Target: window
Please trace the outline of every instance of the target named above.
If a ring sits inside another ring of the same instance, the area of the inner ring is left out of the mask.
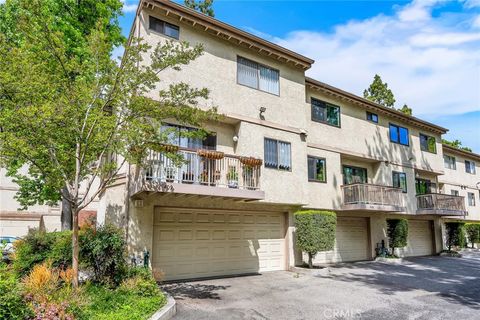
[[[311,181],[322,182],[326,182],[326,160],[323,158],[308,156],[308,180]]]
[[[237,83],[256,89],[273,94],[279,95],[279,71],[262,65],[250,60],[238,56],[237,61]]]
[[[465,171],[468,173],[475,174],[476,172],[475,163],[473,161],[465,160]]]
[[[149,18],[149,29],[165,35],[178,40],[179,38],[179,27],[151,16]]]
[[[415,181],[416,189],[416,193],[417,195],[426,194],[430,194],[435,192],[436,188],[436,184],[427,179],[418,179],[418,177]]]
[[[456,161],[455,157],[447,155],[444,155],[444,167],[448,169],[456,170]]]
[[[398,126],[393,124],[390,124],[390,141],[404,145],[408,146],[409,144],[409,136],[408,129],[403,127]]]
[[[364,168],[355,167],[351,166],[343,166],[343,181],[344,185],[352,184],[357,183],[367,183],[367,170]]]
[[[393,187],[400,188],[401,188],[404,193],[408,192],[407,191],[407,185],[406,174],[402,172],[395,172],[395,170],[392,174],[393,182]]]
[[[367,120],[375,123],[378,123],[378,115],[374,113],[368,112],[367,110],[366,114]]]
[[[265,167],[270,168],[274,168],[280,170],[285,170],[287,171],[291,170],[291,143],[265,138],[264,143],[264,153]]]
[[[340,107],[329,103],[312,98],[311,101],[311,115],[312,121],[320,122],[329,124],[335,126],[340,127]]]
[[[422,152],[423,151],[428,151],[426,152],[436,153],[436,142],[435,137],[430,136],[422,134],[419,135],[420,140],[420,144]]]
[[[451,190],[451,195],[455,196],[459,196],[459,191],[457,190]]]
[[[475,195],[474,193],[470,193],[469,191],[468,196],[468,205],[471,206],[475,206]]]
[[[216,135],[207,135],[203,140],[200,138],[192,136],[192,133],[198,129],[176,125],[166,124],[161,126],[161,131],[167,135],[167,139],[168,143],[184,148],[193,149],[195,150],[199,149],[203,149],[216,150]]]

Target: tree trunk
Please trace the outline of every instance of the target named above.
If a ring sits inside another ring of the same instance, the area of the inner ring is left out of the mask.
[[[73,222],[72,245],[72,266],[73,272],[72,285],[74,288],[78,288],[79,280],[78,282],[79,268],[79,231],[78,214],[78,210],[76,209],[72,210],[73,216]]]
[[[68,194],[68,190],[65,186],[62,190],[62,201],[61,222],[61,230],[63,231],[68,230],[72,230],[72,209],[71,204],[67,199]]]
[[[313,255],[310,253],[308,253],[308,264],[310,269],[314,268],[313,267]]]

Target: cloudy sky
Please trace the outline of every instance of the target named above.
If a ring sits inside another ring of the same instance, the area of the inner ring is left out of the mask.
[[[406,103],[413,108],[414,115],[449,128],[448,139],[458,139],[480,154],[480,0],[450,1],[425,0],[421,1],[244,1],[215,0],[214,7],[216,18],[310,57],[316,61],[307,74],[312,77],[359,95],[371,82],[374,74],[378,73],[394,92],[399,107]],[[136,7],[137,1],[125,0],[125,15],[121,20],[124,33],[128,34]]]

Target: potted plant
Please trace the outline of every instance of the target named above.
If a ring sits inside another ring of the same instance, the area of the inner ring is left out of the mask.
[[[231,167],[228,172],[227,175],[227,179],[229,188],[238,188],[238,173],[234,167]]]
[[[198,176],[200,184],[205,185],[209,184],[208,183],[208,174],[207,170],[205,170]]]

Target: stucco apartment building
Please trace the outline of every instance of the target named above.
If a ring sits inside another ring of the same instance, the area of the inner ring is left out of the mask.
[[[130,254],[138,258],[150,251],[152,268],[163,272],[166,280],[218,276],[287,269],[302,262],[302,255],[295,249],[293,213],[302,208],[334,210],[338,218],[335,250],[318,254],[314,262],[323,264],[374,259],[376,247],[387,241],[386,224],[387,218],[402,217],[409,220],[409,245],[398,253],[405,257],[437,254],[444,247],[443,224],[446,220],[480,221],[479,188],[480,175],[475,169],[475,162],[480,162],[480,155],[442,146],[441,137],[447,129],[372,102],[306,76],[306,72],[315,61],[207,16],[166,0],[145,0],[140,2],[130,36],[140,37],[152,45],[169,40],[204,44],[204,54],[178,72],[167,70],[162,73],[159,88],[182,81],[196,87],[207,87],[211,93],[204,106],[217,106],[223,118],[207,127],[213,134],[203,141],[182,138],[170,142],[178,147],[188,162],[178,167],[160,153],[150,152],[147,168],[128,166],[98,201],[97,223],[112,222],[124,227],[127,234]],[[180,130],[194,130],[171,122],[168,127]]]

